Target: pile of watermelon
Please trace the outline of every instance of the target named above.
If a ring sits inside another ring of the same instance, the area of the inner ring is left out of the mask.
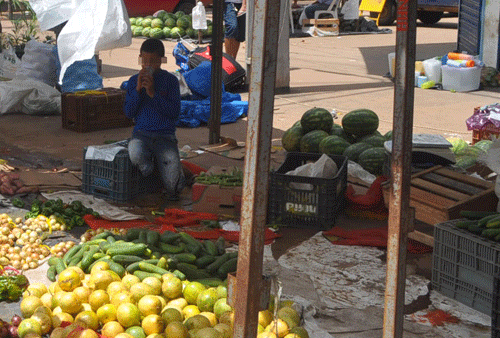
[[[192,28],[192,16],[181,11],[171,13],[164,11],[160,11],[155,14],[157,16],[135,17],[130,18],[131,30],[134,37],[141,36],[162,39],[176,39],[189,37],[194,38],[198,38],[198,31]],[[207,29],[202,30],[203,37],[207,37],[212,35],[212,21],[207,19]]]
[[[302,115],[301,120],[296,122],[292,127],[286,130],[282,138],[282,144],[285,150],[290,152],[294,151],[313,153],[323,153],[331,155],[343,155],[362,166],[367,171],[375,175],[380,175],[387,160],[387,154],[384,147],[384,142],[392,138],[392,130],[383,135],[378,131],[379,119],[376,113],[368,109],[359,109],[351,111],[342,117],[341,125],[335,123],[332,114],[324,108],[313,108],[308,110]]]

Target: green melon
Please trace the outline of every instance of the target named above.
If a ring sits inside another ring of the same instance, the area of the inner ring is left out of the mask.
[[[390,130],[384,134],[384,136],[386,139],[387,140],[392,140],[393,132],[394,131]]]
[[[192,38],[194,38],[198,36],[198,35],[197,31],[190,27],[186,29],[186,35],[187,35]]]
[[[162,31],[163,31],[163,34],[165,38],[170,38],[171,36],[171,32],[170,34],[171,28],[167,27],[164,27]]]
[[[144,27],[142,31],[142,36],[149,37],[150,37],[151,27]]]
[[[129,19],[130,25],[136,25],[136,21],[137,19],[133,17],[132,17],[130,18]]]
[[[180,17],[182,18],[178,18],[176,22],[176,26],[180,28],[186,29],[190,27],[191,25],[188,19],[185,18],[187,17]]]
[[[132,32],[133,36],[140,36],[142,35],[143,27],[141,26],[136,26]]]
[[[373,146],[374,147],[384,147],[384,144],[386,141],[385,137],[379,134],[373,133],[373,134],[362,137],[357,141],[367,143]]]
[[[148,18],[144,18],[146,19],[142,20],[141,25],[144,27],[151,27],[152,19]]]
[[[160,11],[156,12],[156,17],[162,20],[163,22],[167,13],[165,10],[158,10]]]
[[[159,27],[155,28],[151,28],[150,32],[150,36],[151,38],[162,39],[164,38],[164,36],[162,28],[158,28]]]
[[[342,155],[346,148],[350,147],[350,143],[346,141],[346,140],[339,136],[333,135],[329,135],[321,140],[319,147],[319,152],[330,155]]]
[[[333,117],[331,113],[327,110],[323,108],[312,108],[307,111],[302,115],[301,120],[301,124],[303,128],[305,133],[315,130],[322,130],[328,133],[331,131],[333,123]]]
[[[163,28],[164,24],[162,20],[160,18],[156,18],[151,21],[151,27],[154,28]]]
[[[455,166],[460,167],[458,168],[466,169],[475,165],[477,161],[477,158],[474,156],[470,156],[466,155],[464,156],[460,156],[457,160],[455,164]]]
[[[493,142],[494,141],[488,140],[483,140],[476,142],[473,146],[473,147],[478,148],[485,152],[489,152],[488,151],[491,146]]]
[[[185,34],[185,30],[179,27],[173,27],[170,32],[171,34],[171,38],[176,39],[183,37]]]
[[[176,27],[176,19],[172,18],[167,18],[169,19],[166,19],[164,23],[166,27],[172,28]]]
[[[286,130],[282,137],[282,145],[285,150],[290,152],[293,151],[300,151],[300,141],[303,135],[303,131],[301,125],[297,126],[295,125],[290,128]]]
[[[183,11],[178,11],[174,13],[174,14],[177,19],[182,17],[186,15]]]
[[[339,136],[343,138],[348,142],[352,144],[353,143],[355,143],[355,139],[352,135],[348,135],[340,125],[334,123],[330,132],[330,135],[334,135]]]
[[[174,15],[176,14],[170,13],[167,12],[163,17],[164,22],[165,21],[170,18],[175,19],[173,20],[177,20],[177,17]]]
[[[135,20],[135,25],[138,26],[142,26],[142,21],[145,19],[142,17],[136,17]]]
[[[353,144],[352,144],[344,150],[343,154],[342,155],[346,156],[348,159],[354,162],[357,162],[360,154],[366,150],[372,148],[373,148],[373,146],[367,143],[361,142]]]
[[[329,136],[327,132],[323,130],[314,130],[305,134],[300,140],[300,152],[318,153],[320,152],[319,147],[320,142],[326,137]]]
[[[346,133],[354,135],[358,137],[370,134],[374,132],[378,129],[379,123],[379,119],[376,113],[368,109],[357,109],[350,112],[343,116],[342,121],[342,126]]]
[[[364,151],[359,155],[357,163],[363,167],[367,171],[372,174],[377,175],[382,174],[383,167],[387,159],[387,153],[383,147],[373,147],[375,148],[370,148]]]

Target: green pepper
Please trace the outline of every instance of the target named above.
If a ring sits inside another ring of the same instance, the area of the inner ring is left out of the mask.
[[[94,211],[90,214],[92,214],[92,216],[96,217],[100,217],[100,214],[98,212]]]
[[[77,212],[81,212],[84,209],[83,204],[79,201],[74,201],[70,204],[72,209],[73,210]]]
[[[25,204],[25,202],[19,198],[13,198],[11,201],[13,206],[17,207],[18,208],[24,208]]]
[[[45,201],[42,205],[42,207],[49,207],[49,208],[53,207],[53,202],[50,200]]]

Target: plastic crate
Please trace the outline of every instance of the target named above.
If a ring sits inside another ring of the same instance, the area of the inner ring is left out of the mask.
[[[332,178],[321,178],[286,175],[286,173],[308,162],[316,162],[323,154],[291,152],[288,153],[284,162],[277,170],[271,173],[268,206],[268,222],[281,224],[287,226],[304,228],[313,227],[328,229],[333,226],[339,213],[344,206],[345,192],[347,185],[347,158],[343,156],[330,155],[338,167],[338,173]],[[311,190],[297,188],[294,183],[310,184]]]
[[[492,315],[493,287],[494,276],[500,275],[500,244],[473,234],[465,230],[456,228],[454,224],[461,220],[454,220],[437,224],[434,228],[434,244],[432,270],[432,285],[435,290],[468,306],[487,315]]]
[[[124,115],[123,109],[125,97],[125,91],[114,88],[103,88],[102,90],[89,92],[64,93],[61,97],[62,121],[62,128],[78,132],[88,132],[100,130],[118,128],[133,126],[133,121]],[[98,95],[97,91],[103,93]]]
[[[492,312],[491,315],[492,324],[491,327],[491,338],[500,338],[500,275],[495,275],[494,279],[493,290]]]
[[[121,150],[115,157],[113,161],[85,159],[85,156],[87,148],[84,148],[83,153],[82,178],[82,185],[81,189],[85,193],[93,195],[97,197],[120,203],[126,202],[135,198],[141,194],[153,192],[163,185],[160,181],[159,176],[155,174],[148,177],[143,177],[138,168],[132,165],[127,150]]]

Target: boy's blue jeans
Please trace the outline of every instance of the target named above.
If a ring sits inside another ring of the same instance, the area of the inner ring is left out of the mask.
[[[306,17],[310,19],[314,19],[315,13],[316,11],[323,10],[327,10],[329,6],[329,4],[321,3],[316,3],[309,5],[304,8],[305,13]]]
[[[155,162],[158,166],[158,170],[164,184],[165,190],[169,197],[176,198],[185,186],[185,178],[183,172],[178,149],[176,135],[167,135],[150,133],[146,134],[139,131],[134,131],[131,139],[128,144],[128,150],[130,159],[133,165],[137,165],[143,176],[147,177],[153,173]]]

